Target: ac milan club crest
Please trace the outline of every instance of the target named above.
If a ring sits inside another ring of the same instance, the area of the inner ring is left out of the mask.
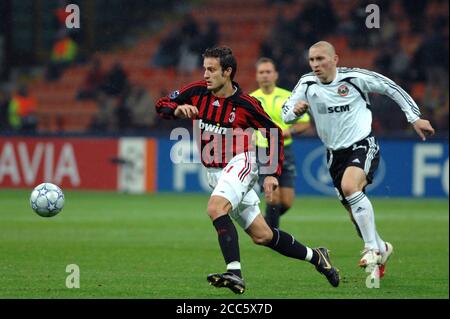
[[[235,117],[235,113],[236,112],[232,111],[229,116],[229,123],[232,123],[235,119],[236,115]]]
[[[170,99],[172,100],[178,97],[180,93],[178,90],[176,90],[172,92],[169,96]]]
[[[340,87],[339,85],[338,91],[337,91],[340,96],[347,96],[349,92],[349,90],[347,86],[345,85],[341,85]]]

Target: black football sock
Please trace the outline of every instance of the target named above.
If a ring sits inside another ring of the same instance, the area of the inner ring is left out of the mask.
[[[313,265],[317,265],[319,258],[318,254],[315,250],[305,246],[299,242],[291,235],[276,228],[272,228],[273,233],[273,237],[271,241],[266,245],[281,254],[285,256],[302,260],[306,260],[313,264]],[[309,251],[309,257],[308,254],[308,249]]]
[[[237,262],[239,265],[239,269],[232,269],[236,267],[228,268],[227,271],[231,272],[240,277],[242,277],[240,267],[240,256],[238,238],[238,234],[236,229],[229,215],[228,214],[219,217],[213,221],[213,224],[217,230],[219,242],[224,259],[227,266],[233,262]]]
[[[281,205],[275,204],[277,205],[271,205],[267,204],[266,206],[266,210],[265,219],[267,223],[270,227],[278,228],[279,226],[280,213],[280,209]]]

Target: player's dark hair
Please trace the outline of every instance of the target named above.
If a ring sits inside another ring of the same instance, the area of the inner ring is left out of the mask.
[[[255,65],[257,68],[260,64],[267,63],[271,63],[274,67],[275,71],[277,71],[277,67],[275,63],[271,58],[266,57],[262,57],[258,59]]]
[[[232,70],[230,77],[232,81],[233,80],[237,70],[237,62],[233,54],[231,49],[227,47],[213,47],[215,48],[210,48],[206,49],[203,55],[204,58],[208,57],[217,58],[218,58],[222,69],[222,71],[224,71],[231,66]]]

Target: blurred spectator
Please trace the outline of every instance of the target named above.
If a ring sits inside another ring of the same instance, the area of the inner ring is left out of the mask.
[[[182,34],[185,39],[191,39],[196,37],[199,33],[199,29],[198,25],[196,21],[192,15],[188,13],[184,17],[181,26],[181,32]]]
[[[197,48],[198,55],[197,53],[198,63],[199,67],[203,63],[203,59],[202,55],[207,48],[211,48],[215,46],[219,43],[220,39],[219,24],[213,18],[208,18],[205,26],[205,30],[201,33],[197,41],[198,49]]]
[[[114,97],[118,97],[124,93],[128,85],[128,77],[121,63],[116,62],[113,66],[111,70],[106,74],[105,79],[101,86],[102,91],[109,96]]]
[[[118,99],[118,103],[116,111],[116,115],[118,126],[118,131],[123,132],[127,130],[132,128],[131,119],[131,111],[128,104],[128,98],[131,94],[132,88],[131,86],[128,86],[125,91],[123,95]]]
[[[348,19],[345,21],[340,21],[338,24],[338,33],[348,37],[349,46],[353,49],[367,49],[380,41],[379,40],[383,33],[387,36],[392,32],[390,26],[388,13],[389,5],[389,1],[361,0],[355,3],[350,12]],[[382,28],[378,29],[368,29],[366,25],[366,20],[369,14],[366,10],[367,6],[371,4],[375,4],[379,6],[382,16],[380,23],[382,24]]]
[[[433,85],[435,84],[443,88],[448,88],[448,32],[446,37],[443,28],[448,28],[448,17],[446,22],[442,20],[433,21],[432,25],[427,25],[427,30],[422,42],[419,46],[414,55],[414,65],[416,65],[419,72],[416,80],[426,80],[428,84]]]
[[[291,90],[297,82],[299,74],[304,74],[310,71],[307,59],[308,47],[315,42],[324,38],[336,44],[339,50],[356,51],[357,55],[366,50],[368,59],[363,66],[354,63],[355,67],[366,67],[372,63],[377,71],[388,76],[407,90],[416,95],[415,99],[418,104],[423,105],[422,111],[423,115],[433,121],[440,134],[448,135],[448,106],[449,102],[448,79],[448,2],[440,0],[425,1],[379,0],[331,1],[325,0],[317,1],[309,0],[303,2],[294,18],[290,20],[283,12],[289,5],[283,5],[279,0],[277,5],[278,13],[275,23],[268,36],[261,45],[261,55],[270,57],[280,65],[280,85]],[[374,130],[388,134],[393,131],[399,134],[398,123],[404,123],[403,115],[390,101],[376,95],[372,100],[374,119]],[[368,4],[377,4],[381,12],[380,28],[368,29],[365,24],[368,14],[365,10]],[[411,55],[411,50],[415,47],[418,31],[422,41]],[[408,132],[409,125],[400,127],[401,132]],[[341,4],[347,8],[337,8]],[[439,132],[440,127],[445,131]]]
[[[385,43],[379,44],[381,49],[374,62],[376,71],[387,76],[396,82],[403,87],[405,85],[401,82],[404,82],[410,79],[410,59],[408,55],[400,45],[400,39],[397,37],[390,41]]]
[[[271,58],[280,66],[280,76],[279,83],[281,87],[288,89],[292,89],[298,81],[298,74],[305,73],[310,71],[307,59],[307,48],[317,41],[331,33],[336,31],[338,21],[329,0],[309,0],[304,2],[303,8],[295,15],[293,19],[287,19],[283,13],[283,10],[279,9],[276,17],[274,29],[269,33],[269,37],[263,43],[261,47],[261,55]]]
[[[35,132],[37,124],[37,120],[35,112],[37,106],[37,102],[34,97],[29,95],[28,90],[26,86],[21,86],[16,94],[14,94],[10,101],[9,106],[9,125],[15,130],[23,132]]]
[[[297,33],[297,38],[301,39],[302,38],[308,42],[304,43],[308,46],[312,45],[316,40],[324,37],[336,30],[338,21],[331,4],[329,0],[307,0],[303,9],[293,20],[293,26]]]
[[[448,135],[449,127],[449,100],[447,95],[447,98],[443,105],[440,106],[442,107],[437,108],[434,114],[433,119],[434,117],[433,123],[435,126],[436,130],[440,131],[442,135],[443,132],[447,132],[447,136]]]
[[[97,92],[96,97],[98,111],[90,126],[91,130],[98,131],[108,131],[110,132],[117,131],[119,123],[116,115],[124,110],[119,110],[120,106],[123,102],[129,90],[129,83],[128,76],[120,62],[116,62],[112,67],[110,71],[105,75],[103,83],[101,83],[100,88]],[[121,121],[128,123],[127,117]],[[122,115],[128,117],[128,114],[123,113]]]
[[[217,22],[210,18],[207,20],[204,31],[200,31],[199,25],[195,19],[191,14],[186,14],[183,19],[180,26],[171,31],[167,37],[161,41],[160,45],[151,62],[152,66],[167,68],[172,67],[176,67],[177,72],[183,74],[189,74],[200,67],[202,62],[202,54],[206,48],[211,47],[217,44],[219,40],[219,26]]]
[[[289,47],[292,42],[292,39],[294,39],[294,35],[292,34],[291,23],[288,19],[286,19],[282,11],[278,10],[276,18],[274,27],[270,32],[268,38],[262,43],[261,48],[261,56],[266,56],[271,58],[276,61],[280,61],[285,51],[283,47]],[[280,63],[277,64],[281,65]]]
[[[380,32],[378,32],[374,33],[379,35],[377,37],[373,37],[371,42],[370,45],[375,48],[379,43],[380,42],[385,43],[399,41],[400,37],[398,29],[398,25],[394,18],[391,14],[387,13],[383,18],[382,24],[383,28],[380,28]],[[360,38],[364,38],[360,35],[359,36]]]
[[[150,129],[155,124],[156,116],[156,110],[153,106],[154,102],[152,98],[145,88],[139,85],[131,85],[121,101],[117,110],[118,121],[120,130],[132,129],[141,131]]]
[[[162,40],[160,45],[152,60],[152,65],[156,67],[168,68],[169,67],[175,67],[178,63],[179,60],[178,51],[179,44],[181,43],[182,37],[181,33],[177,30],[173,30],[168,36],[168,37]]]
[[[416,0],[412,1],[408,0],[402,0],[404,10],[406,11],[411,22],[412,30],[414,32],[419,32],[423,31],[423,21],[424,23],[423,15],[425,11],[427,0]]]
[[[272,4],[284,4],[282,3],[287,4],[291,3],[295,0],[266,0],[267,3]]]
[[[5,89],[4,88],[0,88],[0,131],[5,131],[9,129],[9,110],[10,96],[9,92]]]
[[[51,58],[49,66],[47,70],[47,80],[53,81],[54,80],[58,80],[65,68],[66,68],[76,61],[77,54],[78,50],[78,46],[72,38],[63,31],[58,33],[56,40],[53,46],[51,54]]]
[[[109,98],[106,93],[102,92],[98,92],[97,99],[98,112],[94,117],[92,122],[90,125],[90,129],[94,131],[106,132],[112,132],[117,130],[117,120],[116,116],[118,100]]]
[[[102,69],[100,59],[94,58],[91,63],[91,67],[88,72],[85,79],[82,87],[77,95],[77,99],[95,99],[100,89],[105,77],[105,75]]]
[[[187,14],[184,19],[181,26],[182,41],[179,45],[178,54],[179,54],[179,58],[177,67],[177,71],[182,74],[190,74],[199,67],[199,56],[204,52],[200,52],[201,43],[201,36],[199,32],[199,28],[197,23],[191,14]]]
[[[431,115],[430,118],[434,118],[437,128],[446,129],[448,135],[448,124],[443,123],[448,121],[448,102],[449,98],[448,87],[449,83],[448,78],[448,31],[443,30],[448,28],[448,16],[445,22],[442,18],[438,18],[431,24],[426,25],[426,33],[421,43],[415,53],[413,59],[415,67],[414,79],[417,81],[425,81],[425,94],[422,102],[426,108],[425,111]]]
[[[378,94],[373,94],[370,96],[371,108],[373,115],[373,127],[374,133],[379,134],[390,132],[395,132],[399,133],[409,128],[410,126],[406,120],[405,115],[396,103],[396,102],[389,98],[384,95]]]
[[[406,81],[410,79],[409,71],[410,69],[410,59],[408,55],[405,51],[400,45],[399,40],[399,39],[391,44],[394,51],[392,56],[391,65],[391,70],[392,76],[397,82]]]
[[[199,63],[199,56],[202,56],[195,49],[193,43],[185,42],[180,45],[179,52],[179,59],[177,67],[177,72],[181,74],[185,74],[189,75],[200,66]]]

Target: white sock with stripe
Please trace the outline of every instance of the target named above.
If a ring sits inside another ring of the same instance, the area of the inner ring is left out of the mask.
[[[376,234],[376,239],[379,250],[381,254],[385,254],[386,252],[386,246],[385,241],[382,240],[377,231],[376,230],[375,236]]]
[[[236,261],[234,261],[227,264],[227,270],[239,270],[241,269],[241,265],[240,262]]]
[[[379,250],[377,240],[375,222],[374,217],[373,208],[371,203],[362,191],[356,192],[347,197],[346,198],[351,208],[352,214],[354,219],[358,225],[365,243],[365,248],[371,249],[375,249]]]
[[[311,248],[307,247],[306,246],[307,253],[305,259],[307,261],[311,261],[311,260],[313,256],[313,252]]]

